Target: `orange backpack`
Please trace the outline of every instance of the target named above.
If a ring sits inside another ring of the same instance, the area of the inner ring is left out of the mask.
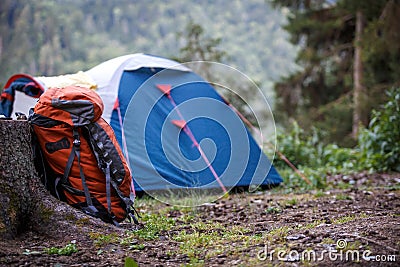
[[[132,178],[131,174],[111,126],[101,117],[103,110],[103,102],[96,92],[86,88],[74,86],[70,86],[63,88],[50,88],[41,95],[29,118],[46,163],[50,168],[52,175],[48,175],[44,180],[45,185],[55,196],[90,215],[100,218],[104,221],[118,224],[128,216],[136,221],[133,208],[134,196]]]

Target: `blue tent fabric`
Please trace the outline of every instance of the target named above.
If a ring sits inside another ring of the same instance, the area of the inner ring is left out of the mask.
[[[5,88],[2,93],[0,103],[0,114],[5,116],[6,117],[11,117],[11,116],[13,109],[14,100],[15,94],[15,89],[12,87],[8,87],[10,88]]]
[[[257,185],[275,185],[283,181],[269,160],[261,150],[237,115],[223,100],[213,87],[193,72],[183,72],[178,70],[143,68],[132,71],[124,71],[121,77],[118,94],[119,106],[122,114],[129,159],[135,179],[135,189],[139,191],[187,188],[215,188],[219,186],[209,167],[201,156],[193,141],[184,130],[171,123],[174,120],[184,119],[193,135],[200,145],[218,176],[226,187]],[[122,136],[117,113],[114,109],[111,119],[111,125],[114,129],[118,140],[122,144]],[[168,84],[172,86],[171,97],[178,107],[176,109],[170,99],[156,87],[160,84]]]

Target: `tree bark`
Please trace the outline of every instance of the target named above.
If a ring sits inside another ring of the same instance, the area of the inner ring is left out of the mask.
[[[363,84],[363,65],[361,55],[362,50],[361,46],[362,36],[364,29],[364,17],[362,11],[358,10],[356,14],[356,20],[355,43],[354,64],[353,75],[354,85],[353,104],[354,108],[353,112],[353,116],[352,135],[355,140],[358,136],[360,125],[366,125],[368,119],[365,110],[366,103],[367,99],[366,90]]]
[[[27,121],[0,120],[0,239],[12,239],[22,232],[31,230],[57,238],[60,237],[84,234],[92,230],[88,227],[82,227],[89,224],[93,230],[93,227],[100,227],[104,229],[114,228],[113,231],[118,231],[119,229],[109,224],[104,223],[100,220],[86,215],[80,211],[62,202],[50,195],[41,182],[36,172],[33,161],[33,156],[31,146],[31,133],[30,126]]]

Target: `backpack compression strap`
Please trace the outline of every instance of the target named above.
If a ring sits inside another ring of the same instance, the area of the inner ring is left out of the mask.
[[[87,184],[86,180],[80,161],[80,144],[81,144],[78,130],[75,128],[73,128],[73,146],[69,157],[67,163],[64,173],[63,178],[63,182],[62,184],[67,190],[73,187],[68,186],[68,178],[72,165],[74,161],[75,157],[77,158],[80,174],[81,179],[87,204],[87,207],[82,207],[82,210],[89,215],[96,216],[99,212],[97,208],[93,204]],[[74,193],[79,190],[74,189]]]

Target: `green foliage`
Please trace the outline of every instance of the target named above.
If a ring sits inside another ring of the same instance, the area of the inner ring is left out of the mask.
[[[297,61],[301,69],[278,82],[274,87],[277,97],[276,110],[282,118],[293,118],[305,129],[309,129],[310,124],[326,131],[326,137],[327,141],[350,147],[354,145],[354,141],[350,142],[348,138],[357,124],[353,124],[352,113],[356,112],[363,118],[368,118],[371,114],[371,110],[384,102],[382,95],[383,90],[399,84],[400,78],[400,24],[397,23],[400,11],[400,5],[399,1],[375,0],[353,1],[349,0],[327,1],[284,1],[272,0],[272,4],[276,7],[286,8],[290,10],[289,20],[285,28],[290,35],[290,40],[295,44],[300,44],[300,49],[297,56]],[[359,46],[362,51],[362,64],[361,83],[368,93],[357,98],[360,102],[355,110],[352,102],[351,94],[354,87],[354,48]],[[359,41],[355,41],[356,12],[362,12],[364,27]]]
[[[324,145],[323,138],[325,134],[316,128],[312,128],[312,134],[308,135],[295,121],[290,132],[278,132],[277,136],[278,150],[282,152],[293,164],[299,167],[319,168],[323,166],[331,170],[330,173],[336,173],[345,170],[355,170],[358,157],[358,151],[348,148],[344,148],[340,147],[335,144]],[[280,160],[274,164],[279,167],[286,167],[286,163]]]
[[[285,240],[288,234],[292,229],[291,227],[287,226],[282,226],[284,227],[280,227],[272,229],[269,233],[268,231],[267,239],[270,241],[277,242],[281,242]]]
[[[73,254],[74,253],[78,252],[77,246],[76,246],[75,242],[71,241],[71,243],[67,244],[65,247],[61,248],[54,247],[48,248],[47,247],[44,251],[48,254],[63,255],[69,256]]]
[[[179,57],[181,47],[185,47],[186,41],[177,37],[177,33],[182,32],[192,23],[201,26],[204,30],[204,39],[217,40],[220,51],[227,51],[231,57],[223,59],[226,64],[238,67],[254,79],[267,83],[265,91],[271,90],[270,80],[279,78],[295,67],[293,61],[295,50],[286,39],[287,35],[280,26],[287,19],[281,10],[273,10],[265,0],[239,1],[222,0],[218,1],[189,1],[173,0],[169,1],[123,0],[95,1],[67,0],[63,1],[53,0],[36,1],[16,0],[2,0],[0,7],[0,26],[2,50],[0,54],[0,81],[4,84],[13,73],[24,72],[34,75],[57,75],[85,70],[113,57],[131,53],[146,53],[172,58]]]
[[[295,121],[290,131],[286,132],[278,131],[277,138],[278,150],[291,162],[313,183],[309,186],[300,176],[287,166],[285,162],[278,157],[274,163],[283,177],[285,185],[289,188],[294,189],[298,188],[302,189],[317,188],[322,189],[326,187],[326,176],[330,174],[353,172],[363,170],[364,166],[359,164],[360,152],[356,149],[346,148],[340,147],[335,144],[325,144],[323,141],[324,133],[313,127],[312,134],[308,135]]]
[[[319,190],[314,193],[314,197],[319,198],[324,197],[325,196],[325,192],[321,190]]]
[[[399,65],[400,59],[400,38],[398,34],[400,30],[400,25],[398,22],[398,18],[400,10],[400,6],[398,2],[394,1],[386,1],[380,0],[376,1],[375,6],[381,6],[384,2],[386,5],[379,11],[382,14],[379,19],[375,20],[367,25],[362,43],[363,51],[363,61],[366,62],[365,79],[367,85],[385,84],[389,81],[400,81],[400,75]]]
[[[132,258],[130,257],[126,257],[125,260],[124,267],[137,267],[139,266],[137,262]]]
[[[253,82],[243,77],[238,77],[239,72],[232,73],[230,67],[226,67],[218,63],[226,62],[229,57],[228,53],[220,49],[222,38],[212,38],[207,36],[207,33],[201,25],[190,21],[186,26],[184,31],[177,34],[183,45],[180,50],[180,56],[173,59],[185,64],[206,80],[212,83],[219,93],[254,125],[258,126],[258,121],[259,120],[268,119],[269,114],[269,110],[265,108],[265,104],[261,109],[252,110],[260,102],[260,97],[263,97],[262,93],[257,91],[260,89]],[[258,119],[254,116],[256,111]]]
[[[291,169],[287,167],[283,168],[284,169],[279,169],[279,171],[284,180],[284,184],[288,192],[309,190],[310,189],[324,189],[328,186],[326,182],[326,177],[330,170],[324,167],[312,168],[305,166],[299,168],[300,172],[312,182],[309,184],[301,177]]]
[[[220,46],[222,39],[220,38],[215,38],[205,37],[205,32],[202,26],[193,22],[194,21],[189,21],[189,23],[187,24],[184,32],[178,33],[178,37],[180,37],[185,44],[180,50],[180,57],[177,59],[182,62],[199,61],[209,61],[222,62],[226,56],[226,52],[219,50],[218,46]]]
[[[358,145],[354,148],[344,148],[332,143],[326,144],[324,141],[324,133],[313,127],[312,134],[308,135],[295,121],[293,124],[291,130],[287,132],[279,131],[277,135],[278,150],[282,153],[310,179],[312,183],[311,188],[322,188],[326,187],[326,176],[338,173],[349,173],[367,170],[370,171],[400,171],[400,88],[394,88],[387,92],[388,98],[388,102],[379,110],[373,111],[373,116],[368,129],[364,129],[360,134],[358,140]],[[284,184],[289,188],[293,189],[298,188],[305,189],[310,188],[299,176],[289,168],[283,160],[277,158],[274,164],[278,169],[284,179]]]
[[[324,143],[336,143],[344,147],[355,147],[356,142],[350,134],[352,130],[352,120],[348,119],[352,117],[353,110],[352,105],[353,107],[351,94],[347,94],[342,97],[331,103],[309,112],[306,112],[299,117],[303,123],[306,122],[325,133],[321,137]]]
[[[379,171],[396,171],[400,172],[400,88],[394,88],[387,92],[389,99],[382,109],[373,111],[373,116],[368,129],[364,129],[359,136],[359,144],[362,156],[361,159],[362,163],[366,168]]]
[[[287,132],[282,131],[278,132],[277,136],[278,150],[282,152],[291,162],[297,166],[306,166],[313,167],[321,165],[319,154],[321,154],[322,146],[320,142],[320,134],[314,127],[312,136],[308,136],[303,129],[300,128],[298,124],[294,121],[291,131]],[[275,163],[276,166],[285,166],[285,164],[282,160]]]
[[[337,173],[344,172],[352,170],[353,171],[361,171],[363,168],[363,166],[359,166],[359,151],[355,149],[347,148],[340,147],[335,144],[329,144],[324,147],[322,155],[323,157],[322,162],[324,167],[325,167],[332,173]]]

